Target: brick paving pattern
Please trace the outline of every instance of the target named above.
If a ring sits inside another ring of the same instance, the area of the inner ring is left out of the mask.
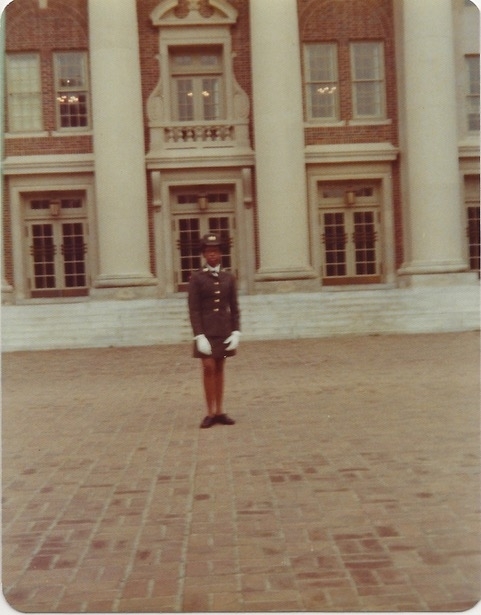
[[[8,353],[3,358],[3,591],[11,607],[26,612],[402,611],[453,611],[471,608],[480,598],[479,453],[479,334],[474,332],[430,335],[356,337],[243,343],[226,367],[226,411],[237,420],[237,425],[198,429],[204,414],[199,362],[190,358],[191,344],[135,348],[117,348]]]

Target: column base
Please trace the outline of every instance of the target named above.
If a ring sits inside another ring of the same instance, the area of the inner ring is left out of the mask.
[[[320,290],[320,283],[315,271],[310,266],[305,268],[285,269],[273,270],[275,269],[262,269],[257,272],[255,278],[255,291],[262,294],[297,292],[314,292]]]
[[[153,276],[149,274],[115,275],[99,275],[90,291],[91,299],[112,299],[127,300],[143,298],[155,298],[159,296],[158,280]]]
[[[3,280],[2,284],[1,293],[1,304],[4,305],[12,305],[14,302],[14,298],[13,287],[9,284]]]
[[[398,284],[399,288],[420,287],[428,287],[474,285],[479,282],[478,276],[476,272],[440,273],[426,273],[422,274],[406,273],[399,271]]]

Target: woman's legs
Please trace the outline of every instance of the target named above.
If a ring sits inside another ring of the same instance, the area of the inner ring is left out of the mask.
[[[202,358],[203,377],[203,381],[208,413],[211,416],[222,414],[224,386],[224,368],[225,358],[217,359],[208,356],[207,358]]]

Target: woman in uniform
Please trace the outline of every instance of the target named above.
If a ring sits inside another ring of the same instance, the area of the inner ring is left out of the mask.
[[[202,238],[201,249],[205,264],[200,270],[192,274],[189,284],[188,301],[190,319],[194,336],[194,351],[193,356],[202,360],[203,382],[207,407],[207,414],[201,423],[200,428],[208,428],[216,424],[232,425],[236,422],[223,412],[224,374],[225,357],[234,356],[240,340],[240,315],[238,303],[236,283],[234,276],[221,268],[220,238],[215,233],[209,233]]]

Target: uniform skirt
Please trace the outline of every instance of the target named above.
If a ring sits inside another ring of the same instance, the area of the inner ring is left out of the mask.
[[[193,347],[193,358],[206,358],[211,357],[215,359],[220,359],[230,357],[236,355],[236,350],[227,351],[226,348],[229,345],[224,343],[225,337],[207,337],[210,343],[212,348],[212,355],[206,355],[198,351],[195,341]]]

